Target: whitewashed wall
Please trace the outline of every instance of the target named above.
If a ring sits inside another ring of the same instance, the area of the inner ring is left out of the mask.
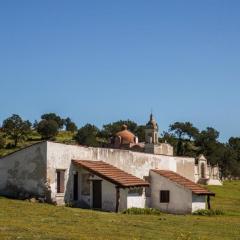
[[[44,196],[46,188],[45,184],[46,182],[46,164],[47,160],[46,155],[47,142],[40,142],[42,143],[35,144],[31,146],[21,150],[13,153],[7,156],[0,159],[0,194],[12,197],[17,197],[21,196],[23,197],[28,195],[33,196],[37,195]]]
[[[136,193],[128,193],[127,196],[127,208],[131,208],[134,207],[139,208],[143,208],[147,207],[146,204],[146,198],[144,194],[144,190],[143,193],[140,195]]]
[[[199,195],[193,194],[192,195],[192,212],[202,209],[206,209],[206,196]]]
[[[192,192],[188,189],[186,189],[179,185],[167,179],[152,171],[150,172],[151,182],[151,207],[159,209],[162,211],[166,212],[179,214],[190,213],[192,212]],[[169,190],[170,192],[170,202],[168,203],[160,203],[160,190]]]

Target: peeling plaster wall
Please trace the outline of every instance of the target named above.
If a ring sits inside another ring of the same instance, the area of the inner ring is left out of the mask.
[[[46,162],[47,142],[41,142],[11,154],[7,156],[0,159],[0,194],[11,197],[25,197],[27,193],[27,195],[40,196],[44,196],[46,188],[45,186],[46,180]]]

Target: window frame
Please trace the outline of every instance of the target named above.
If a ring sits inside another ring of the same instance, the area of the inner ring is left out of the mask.
[[[169,203],[170,201],[170,191],[168,190],[160,190],[159,196],[160,198],[160,203]],[[165,195],[166,194],[168,195]]]

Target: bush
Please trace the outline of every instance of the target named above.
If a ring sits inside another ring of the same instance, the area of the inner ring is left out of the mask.
[[[206,216],[213,216],[220,215],[224,215],[224,212],[222,210],[216,209],[217,210],[209,209],[211,210],[205,209],[201,209],[199,210],[198,210],[192,213],[193,215]]]
[[[0,149],[3,149],[5,147],[6,143],[6,139],[2,136],[0,134]]]
[[[152,208],[133,208],[135,207],[127,209],[122,212],[124,214],[140,215],[142,214],[143,215],[159,215],[161,214],[160,210]]]

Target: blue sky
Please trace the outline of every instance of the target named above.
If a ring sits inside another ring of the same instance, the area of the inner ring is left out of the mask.
[[[210,0],[196,1],[188,0],[144,1],[138,0],[104,1],[66,1],[56,0],[26,1],[10,0],[0,2],[0,121],[14,113],[18,113],[24,118],[33,121],[46,112],[55,112],[64,117],[69,116],[80,126],[88,122],[101,126],[102,124],[121,119],[131,119],[141,124],[146,123],[152,108],[161,130],[167,130],[170,123],[177,121],[190,121],[201,129],[211,125],[221,132],[221,141],[225,141],[231,136],[240,136],[240,30],[240,0]]]

